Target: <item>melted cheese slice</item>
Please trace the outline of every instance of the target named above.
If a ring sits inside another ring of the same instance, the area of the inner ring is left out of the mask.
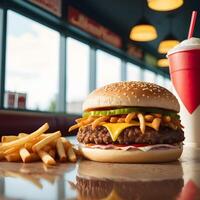
[[[133,126],[140,126],[140,123],[139,122],[136,122],[132,123],[106,123],[102,125],[102,126],[106,127],[110,134],[113,141],[116,141],[121,132],[126,128]]]

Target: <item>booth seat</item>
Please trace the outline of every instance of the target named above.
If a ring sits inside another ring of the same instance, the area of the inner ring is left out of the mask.
[[[0,110],[0,135],[16,135],[19,133],[30,133],[34,131],[40,127],[42,125],[47,122],[51,128],[47,131],[49,132],[53,132],[59,130],[60,130],[63,136],[72,135],[76,134],[76,131],[69,133],[68,130],[69,127],[74,124],[76,118],[81,117],[77,115],[60,114],[52,113],[36,112],[7,110]]]

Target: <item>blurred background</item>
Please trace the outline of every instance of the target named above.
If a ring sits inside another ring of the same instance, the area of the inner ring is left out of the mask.
[[[168,50],[186,38],[192,10],[199,10],[199,0],[179,0],[101,0],[101,1],[89,0],[0,0],[0,105],[1,109],[7,109],[49,112],[58,112],[80,114],[83,100],[91,91],[106,84],[119,81],[130,80],[135,80],[146,81],[156,83],[171,90],[171,86],[169,74],[168,63],[166,59],[166,54]],[[194,35],[200,36],[200,25],[197,24]]]

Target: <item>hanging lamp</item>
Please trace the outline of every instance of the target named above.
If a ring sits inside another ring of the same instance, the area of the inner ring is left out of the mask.
[[[171,34],[170,34],[166,36],[160,43],[158,47],[158,52],[162,54],[165,54],[171,49],[175,46],[179,44],[180,42]]]
[[[184,0],[147,0],[148,6],[150,8],[157,11],[170,11],[178,8],[182,6],[184,2]]]
[[[129,34],[130,39],[135,41],[144,42],[151,41],[157,38],[158,37],[157,32],[155,27],[146,20],[144,19],[143,19],[139,21],[135,26],[131,28],[130,35]]]
[[[169,33],[160,43],[158,47],[158,52],[162,54],[167,54],[170,49],[171,49],[180,43],[178,39],[173,35],[173,16],[174,16],[173,14],[169,14],[168,17],[169,22],[168,25]],[[166,27],[166,22],[165,25]]]
[[[157,65],[160,67],[168,67],[169,65],[168,59],[166,58],[162,58],[157,61]]]

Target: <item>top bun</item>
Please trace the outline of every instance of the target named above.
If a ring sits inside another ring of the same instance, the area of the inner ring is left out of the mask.
[[[132,81],[126,82],[119,82],[110,84],[95,90],[91,93],[87,97],[83,104],[83,111],[88,111],[96,109],[105,108],[122,107],[126,106],[127,107],[140,107],[159,108],[173,111],[178,112],[180,111],[180,106],[178,101],[174,95],[170,91],[165,88],[155,84],[146,82]]]

